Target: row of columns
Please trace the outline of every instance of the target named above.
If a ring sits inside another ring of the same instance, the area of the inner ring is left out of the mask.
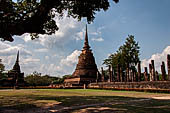
[[[137,66],[137,71],[138,69],[137,76],[136,78],[136,72],[133,70],[128,68],[126,69],[126,73],[124,77],[123,76],[122,68],[118,65],[117,66],[117,73],[115,74],[118,74],[114,76],[113,68],[110,65],[109,68],[109,75],[108,82],[115,82],[113,81],[120,82],[124,82],[122,81],[131,82],[138,82],[136,81],[140,82],[141,80],[142,75],[141,70],[141,63],[140,60]],[[155,67],[154,60],[151,60],[151,63],[149,65],[149,74],[148,71],[147,67],[144,67],[144,71],[143,75],[144,77],[144,81],[158,81],[159,79],[159,75],[157,71],[156,72]],[[162,75],[161,79],[162,81],[169,80],[170,80],[170,56],[168,53],[167,58],[167,67],[168,75],[166,78],[166,73],[165,64],[166,63],[162,62],[161,67],[161,71]],[[102,72],[101,81],[105,81],[104,75],[104,71],[103,68],[101,68]]]

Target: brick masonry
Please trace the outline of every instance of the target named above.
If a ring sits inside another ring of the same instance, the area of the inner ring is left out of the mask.
[[[130,88],[139,89],[170,89],[170,81],[143,81],[141,82],[113,82],[107,83],[109,82],[92,83],[88,85],[88,88],[105,89],[125,89],[129,88],[132,89]]]

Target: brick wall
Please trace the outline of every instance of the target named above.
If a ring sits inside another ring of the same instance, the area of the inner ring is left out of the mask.
[[[170,90],[170,81],[143,81],[141,82],[107,82],[93,83],[89,84],[88,88],[92,88],[103,89],[129,89],[127,88],[132,89],[166,89]]]

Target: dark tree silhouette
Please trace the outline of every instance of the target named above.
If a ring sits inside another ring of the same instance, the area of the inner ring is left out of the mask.
[[[109,3],[110,4],[108,0],[14,0],[0,0],[0,37],[2,40],[13,41],[12,35],[21,35],[25,33],[31,33],[34,37],[38,34],[51,34],[58,30],[58,27],[53,19],[56,14],[61,18],[66,11],[67,15],[67,16],[71,17],[76,18],[80,20],[84,17],[86,17],[89,23],[93,21],[95,17],[95,13],[102,10],[106,11],[109,7]],[[116,3],[120,0],[112,0]]]
[[[5,66],[2,62],[2,59],[0,59],[0,74],[5,70]]]

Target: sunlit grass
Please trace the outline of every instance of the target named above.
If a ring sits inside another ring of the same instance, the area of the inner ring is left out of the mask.
[[[167,99],[163,100],[157,100],[152,98],[155,97],[170,97],[170,94],[150,93],[143,92],[127,91],[120,91],[106,90],[84,89],[20,89],[18,90],[0,90],[0,110],[10,109],[21,110],[25,110],[38,109],[43,108],[43,110],[57,109],[59,107],[62,111],[77,112],[94,112],[95,109],[99,112],[110,111],[110,112],[114,111],[129,112],[143,112],[146,110],[149,112],[159,112],[161,113],[163,107],[163,111],[166,112],[170,111],[170,100]],[[66,107],[70,107],[66,109],[61,109]]]

